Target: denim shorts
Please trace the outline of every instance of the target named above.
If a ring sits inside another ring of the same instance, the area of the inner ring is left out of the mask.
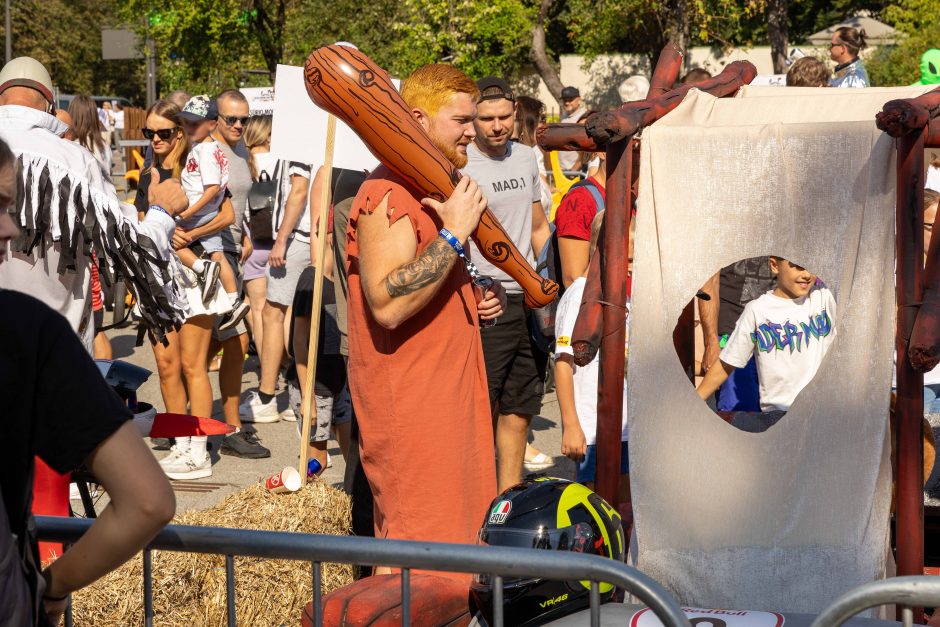
[[[581,483],[591,482],[595,481],[596,471],[596,445],[587,445],[586,455],[578,467],[576,482]],[[620,474],[629,474],[629,449],[627,441],[621,441],[621,455]]]
[[[184,229],[189,230],[203,226],[213,220],[219,211],[210,211],[206,213],[199,213],[183,220],[179,220],[179,226]],[[219,252],[223,252],[222,235],[220,231],[196,239],[207,253]]]

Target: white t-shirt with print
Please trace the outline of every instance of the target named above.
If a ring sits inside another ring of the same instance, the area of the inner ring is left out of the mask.
[[[596,444],[598,387],[599,375],[599,354],[588,365],[581,367],[572,364],[574,371],[574,399],[579,421],[588,445]],[[562,296],[557,307],[555,327],[556,344],[555,353],[556,360],[560,355],[572,355],[571,338],[578,315],[586,281],[585,277],[579,277],[569,286]],[[623,389],[623,406],[622,441],[628,441],[629,431],[627,416],[627,387],[625,379]],[[629,335],[629,314],[627,320],[627,335]]]
[[[228,180],[228,160],[218,143],[214,139],[194,145],[191,149],[186,161],[186,166],[181,174],[181,184],[191,206],[203,196],[206,186],[215,185],[220,185],[220,190],[208,203],[192,217],[197,217],[217,213],[225,195],[225,190]]]
[[[781,410],[787,411],[798,394],[814,377],[836,335],[836,303],[831,291],[822,284],[817,284],[807,296],[797,299],[782,298],[769,291],[746,305],[720,357],[721,361],[736,368],[744,367],[753,354],[756,359],[761,411]]]

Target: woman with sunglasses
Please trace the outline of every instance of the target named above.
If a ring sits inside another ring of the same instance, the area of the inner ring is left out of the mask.
[[[835,69],[834,76],[829,83],[831,87],[861,88],[870,86],[870,82],[865,69],[859,57],[860,51],[866,47],[866,35],[864,29],[859,30],[848,26],[844,26],[836,29],[832,36],[830,46],[830,57],[837,65]]]
[[[190,270],[180,267],[177,280],[189,303],[190,315],[179,331],[166,334],[167,344],[156,343],[152,344],[160,378],[161,391],[166,412],[208,417],[212,415],[212,392],[206,360],[216,311],[203,305],[200,290]],[[152,181],[173,178],[179,179],[189,151],[189,142],[178,121],[180,109],[176,104],[163,100],[153,104],[147,113],[143,135],[152,142],[153,162],[141,172],[135,205],[142,216],[148,209],[148,189]],[[195,479],[211,476],[211,462],[207,452],[206,437],[177,438],[171,453],[160,462],[166,475],[174,479]],[[235,220],[231,202],[226,198],[217,217],[202,227],[184,233],[177,229],[173,239],[174,249],[184,247],[197,237],[223,229]]]

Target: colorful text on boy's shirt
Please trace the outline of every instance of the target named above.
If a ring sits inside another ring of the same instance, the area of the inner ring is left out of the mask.
[[[828,336],[832,330],[832,321],[827,311],[823,309],[821,313],[810,316],[808,322],[801,322],[797,325],[788,320],[782,324],[768,321],[758,326],[757,331],[750,334],[751,339],[756,345],[759,351],[769,353],[775,349],[779,351],[789,347],[791,355],[794,351],[801,352],[804,346],[808,347],[810,340]]]

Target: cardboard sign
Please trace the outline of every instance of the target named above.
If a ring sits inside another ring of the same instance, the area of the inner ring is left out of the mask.
[[[693,608],[684,607],[683,610],[693,627],[783,627],[785,620],[783,615],[775,612]],[[650,609],[646,608],[637,612],[630,620],[630,627],[663,627],[662,623]]]
[[[274,111],[271,151],[280,159],[298,161],[313,165],[314,171],[323,163],[326,143],[326,132],[328,113],[315,105],[306,92],[302,67],[278,65],[276,75],[274,95]],[[373,170],[379,163],[355,132],[344,123],[337,119],[333,166],[354,170]],[[394,85],[399,88],[399,80],[393,80]]]
[[[248,99],[249,105],[249,111],[251,115],[272,115],[274,111],[274,87],[258,87],[246,88],[248,87],[238,90]]]

